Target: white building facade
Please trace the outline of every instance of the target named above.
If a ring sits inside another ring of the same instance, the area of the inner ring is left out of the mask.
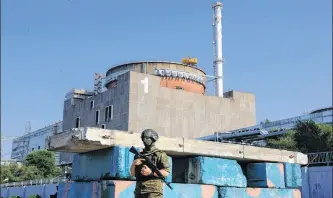
[[[40,150],[44,150],[45,148],[45,139],[49,136],[62,132],[63,121],[58,121],[58,122],[35,131],[29,133],[17,138],[13,140],[12,146],[11,159],[13,159],[17,161],[18,162],[23,162],[25,157],[31,152],[33,151]],[[56,152],[55,154],[56,156],[56,164],[59,165],[60,154]]]
[[[316,123],[329,124],[333,124],[332,120],[333,106],[327,107],[314,110],[306,114],[298,116],[280,120],[275,121],[271,121],[248,127],[242,128],[237,129],[229,131],[223,131],[215,132],[214,135],[205,136],[197,139],[212,141],[228,140],[239,141],[250,140],[257,139],[264,139],[270,136],[274,136],[283,134],[289,130],[289,129],[293,129],[296,125],[298,121],[312,120]],[[275,131],[273,134],[269,132]],[[261,142],[263,141],[258,141]]]
[[[246,128],[247,129],[262,128],[268,131],[275,129],[283,129],[294,128],[297,123],[297,121],[300,121],[311,120],[317,123],[330,124],[332,124],[332,117],[333,107],[326,107],[324,108],[320,108],[312,111],[307,114],[302,115],[285,119],[275,121],[271,121],[267,123],[264,123],[250,127]],[[241,129],[237,129],[236,131],[243,130]]]

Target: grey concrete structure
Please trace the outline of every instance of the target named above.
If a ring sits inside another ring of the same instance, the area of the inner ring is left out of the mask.
[[[135,132],[139,132],[147,128],[152,128],[159,132],[160,135],[171,137],[178,137],[195,138],[211,134],[216,131],[224,131],[251,126],[256,123],[255,114],[255,97],[253,94],[234,91],[226,92],[224,97],[209,96],[160,86],[161,77],[148,74],[129,71],[117,77],[117,86],[107,90],[97,95],[90,95],[82,97],[74,97],[66,99],[64,105],[63,128],[65,130],[78,127],[96,127]]]
[[[156,147],[166,152],[169,156],[174,157],[197,156],[204,156],[219,157],[227,159],[231,159],[251,161],[280,162],[284,162],[302,164],[307,164],[308,160],[307,155],[297,152],[276,149],[264,148],[238,144],[213,142],[185,138],[175,137],[173,138],[164,136],[160,136],[159,140],[156,144]],[[140,138],[141,133],[131,133],[124,131],[111,130],[96,128],[86,127],[84,128],[69,130],[59,134],[50,137],[47,142],[48,150],[57,151],[66,151],[78,153],[81,153],[98,150],[115,146],[119,146],[128,147],[133,146],[137,148],[145,148]]]
[[[103,127],[111,129],[124,130],[128,130],[128,122],[129,102],[128,104],[129,96],[129,73],[124,74],[119,76],[117,81],[117,87],[115,87],[99,94],[95,95],[89,95],[83,98],[70,98],[66,99],[64,103],[63,124],[63,129],[65,130],[73,128],[90,126],[97,127]]]
[[[225,93],[225,97],[208,96],[190,92],[162,87],[159,86],[160,77],[156,76],[131,72],[130,84],[129,107],[128,131],[139,132],[146,128],[152,128],[156,130],[162,135],[172,137],[178,137],[195,138],[210,134],[218,130],[229,130],[239,128],[242,126],[249,126],[255,123],[255,96],[252,94],[233,91]],[[142,83],[146,79],[149,88],[145,91]]]

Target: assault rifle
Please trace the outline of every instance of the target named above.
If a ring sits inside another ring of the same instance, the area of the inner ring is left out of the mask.
[[[167,182],[165,177],[163,176],[159,170],[147,157],[142,155],[132,146],[129,151],[134,154],[137,155],[138,158],[144,159],[147,165],[152,171],[154,174],[154,172],[158,175],[158,179],[159,177],[172,191],[173,189],[170,184],[170,182]]]

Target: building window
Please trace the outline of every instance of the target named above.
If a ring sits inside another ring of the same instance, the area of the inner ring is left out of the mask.
[[[40,150],[40,146],[38,146],[38,150]]]
[[[102,124],[101,127],[103,129],[105,129],[105,124]]]
[[[113,105],[106,107],[105,110],[105,122],[107,122],[111,120],[113,120]]]
[[[100,110],[97,110],[95,113],[95,125],[98,125],[100,122]]]
[[[113,105],[112,105],[107,108],[109,108],[108,113],[108,120],[110,120],[108,121],[113,120]]]
[[[90,109],[92,110],[94,107],[94,100],[90,101]]]
[[[76,119],[76,126],[75,124],[76,128],[78,128],[80,127],[80,117],[79,117],[77,118]]]
[[[109,107],[106,107],[105,110],[105,122],[109,121],[108,120],[108,113]]]
[[[32,148],[32,151],[34,151],[34,148]]]

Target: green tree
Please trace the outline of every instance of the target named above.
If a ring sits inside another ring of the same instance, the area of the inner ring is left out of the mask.
[[[283,149],[290,150],[299,151],[303,153],[319,152],[332,151],[333,149],[333,133],[331,125],[321,124],[317,124],[313,121],[309,120],[309,121],[298,122],[296,125],[294,130],[289,131],[285,134],[281,136],[268,139],[267,142],[267,146],[273,148]]]
[[[14,177],[14,179],[16,182],[23,181],[24,173],[23,167],[18,165],[19,164],[13,163],[9,165],[9,168],[11,172]]]
[[[297,144],[297,146],[298,150],[304,153],[319,152],[328,151],[332,151],[333,147],[332,143],[333,141],[333,137],[332,126],[323,124],[316,124],[314,121],[310,120],[309,121],[299,122],[296,126],[296,130],[297,132],[294,137]]]
[[[28,180],[33,180],[37,179],[50,178],[58,177],[60,175],[61,169],[56,166],[54,153],[49,151],[43,150],[45,151],[36,151],[28,154],[22,166],[14,163],[7,165],[1,165],[1,183],[12,182],[16,182]]]
[[[14,181],[15,180],[14,176],[9,168],[9,166],[7,165],[1,165],[1,183]]]
[[[28,180],[40,179],[43,178],[40,174],[39,170],[34,166],[19,166],[19,165],[12,163],[14,164],[5,165],[1,165],[1,183],[12,182],[18,182]]]
[[[39,151],[35,151],[28,154],[24,161],[24,165],[28,167],[31,166],[30,170],[33,171],[34,168],[32,168],[33,167],[36,167],[38,170],[40,175],[44,178],[51,178],[59,176],[61,171],[59,167],[56,166],[54,153],[46,150],[41,150]],[[34,174],[33,172],[32,175]]]
[[[36,166],[23,166],[22,168],[24,172],[24,176],[23,174],[22,179],[23,181],[28,180],[42,179],[43,177],[42,175]]]
[[[298,150],[296,142],[294,139],[294,137],[295,131],[290,131],[285,134],[280,136],[277,138],[271,138],[267,140],[267,146],[271,148],[281,149],[288,150]]]
[[[265,120],[260,122],[260,124],[267,124],[271,122],[269,119],[265,119]]]

